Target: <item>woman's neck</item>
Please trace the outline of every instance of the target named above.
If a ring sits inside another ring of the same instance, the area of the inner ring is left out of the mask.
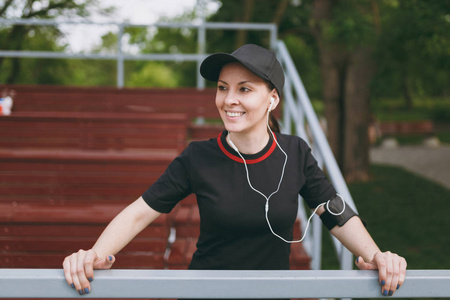
[[[247,154],[255,154],[261,151],[267,144],[270,138],[269,134],[266,129],[263,134],[246,135],[238,133],[228,132],[227,139],[228,144],[231,146],[230,139],[233,144],[237,147],[240,153]]]

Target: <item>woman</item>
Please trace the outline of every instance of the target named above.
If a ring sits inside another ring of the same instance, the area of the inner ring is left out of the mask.
[[[404,283],[406,268],[406,259],[389,252],[381,252],[366,230],[359,218],[336,192],[316,163],[307,144],[298,137],[280,134],[277,123],[270,113],[279,103],[284,81],[283,71],[273,52],[255,45],[245,45],[231,54],[217,53],[206,58],[202,64],[200,71],[204,78],[217,82],[216,105],[226,130],[215,139],[191,143],[182,154],[173,161],[161,177],[137,200],[126,208],[110,223],[92,248],[87,251],[82,250],[67,257],[63,263],[66,281],[81,294],[89,293],[94,276],[93,269],[109,269],[115,261],[115,255],[138,234],[162,213],[169,213],[177,203],[191,193],[196,193],[201,218],[200,235],[189,269],[217,269],[266,270],[289,269],[290,244],[293,238],[293,227],[298,209],[298,193],[319,216],[333,234],[357,257],[356,264],[360,269],[378,269],[382,295],[391,295]]]

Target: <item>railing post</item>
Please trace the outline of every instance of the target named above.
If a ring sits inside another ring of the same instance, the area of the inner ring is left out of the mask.
[[[198,47],[197,52],[199,56],[197,60],[197,81],[196,79],[197,85],[197,89],[205,89],[205,82],[204,78],[199,74],[200,66],[203,60],[203,56],[206,50],[206,29],[205,24],[206,20],[205,11],[206,9],[204,0],[197,0],[197,11],[199,15],[200,20],[200,24],[198,27]]]
[[[320,270],[321,268],[321,263],[322,241],[322,222],[318,216],[314,216],[312,220],[313,240],[312,246],[313,246],[312,252],[311,263],[311,269],[314,270]]]
[[[276,49],[277,36],[277,32],[278,28],[276,24],[272,24],[270,31],[270,45],[271,49]]]
[[[122,41],[124,30],[124,24],[122,23],[118,24],[119,30],[118,34],[117,49],[117,87],[119,88],[123,88],[124,86],[124,57],[122,49]]]
[[[205,54],[206,46],[206,29],[204,25],[204,21],[203,20],[198,28],[198,52],[200,55],[198,60],[197,61],[197,88],[200,89],[204,89],[205,87],[205,81],[203,77],[200,74],[199,69],[200,71],[200,66],[203,60],[203,55]]]

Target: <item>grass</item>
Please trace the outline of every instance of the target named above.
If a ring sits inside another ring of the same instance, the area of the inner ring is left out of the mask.
[[[448,118],[450,115],[450,98],[416,98],[413,102],[413,107],[408,110],[405,106],[405,101],[401,99],[377,99],[372,101],[371,108],[376,117],[380,121],[404,121],[427,120],[432,120],[436,122],[448,122]]]
[[[437,137],[439,138],[440,142],[446,144],[450,144],[450,130],[442,130],[437,133]]]
[[[365,183],[356,183],[348,186],[358,209],[360,215],[367,224],[367,228],[381,249],[397,253],[407,259],[409,269],[450,269],[450,261],[447,256],[450,251],[450,241],[448,231],[450,227],[450,219],[448,215],[450,208],[450,190],[438,184],[406,171],[400,168],[374,164],[371,168],[372,180]],[[339,269],[336,257],[329,234],[324,234],[323,253],[323,269]]]

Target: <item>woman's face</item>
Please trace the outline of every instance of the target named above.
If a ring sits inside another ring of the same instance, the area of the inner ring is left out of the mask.
[[[217,85],[216,99],[215,102],[226,129],[229,132],[245,134],[263,134],[267,133],[266,125],[267,119],[267,112],[270,105],[270,98],[274,97],[275,101],[272,107],[273,110],[278,103],[278,96],[275,89],[270,91],[265,81],[255,74],[239,63],[228,63],[221,70]]]

